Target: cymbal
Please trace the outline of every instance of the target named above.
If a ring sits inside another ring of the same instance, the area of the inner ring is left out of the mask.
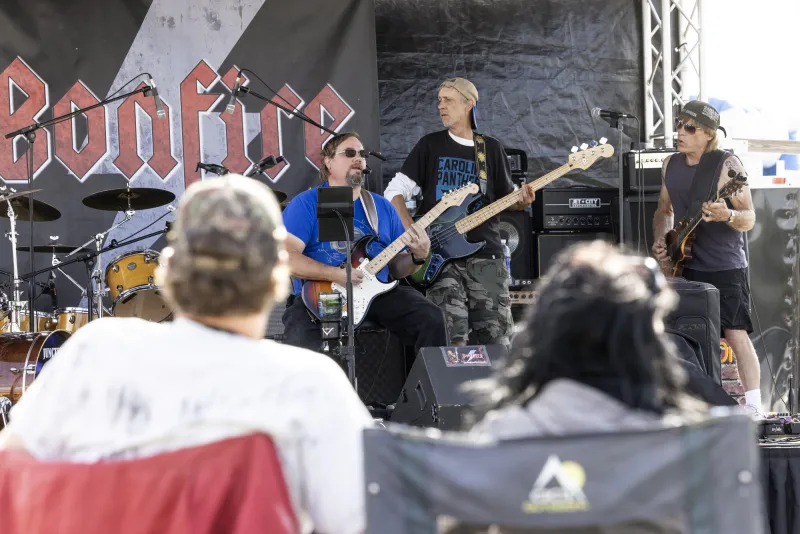
[[[33,199],[33,222],[40,222],[57,220],[61,217],[61,213],[54,207],[41,201]],[[10,201],[16,216],[18,220],[28,221],[31,220],[29,212],[29,198],[17,197]],[[0,206],[0,217],[9,218],[7,210]],[[3,201],[4,206],[7,203]]]
[[[0,202],[4,202],[11,199],[18,197],[23,196],[41,191],[43,189],[37,189],[33,190],[25,191],[10,193],[5,195],[0,191]]]
[[[129,209],[139,210],[155,208],[168,204],[175,199],[175,195],[171,192],[163,189],[151,188],[126,188],[102,191],[88,196],[83,199],[83,204],[90,208],[107,211],[125,211]]]
[[[60,243],[49,243],[51,244],[39,245],[35,245],[33,248],[34,252],[49,253],[68,253],[79,248],[78,246],[73,246]],[[21,246],[16,248],[19,251],[28,251],[30,247],[28,246]],[[86,248],[82,248],[76,252],[90,252],[91,250]]]

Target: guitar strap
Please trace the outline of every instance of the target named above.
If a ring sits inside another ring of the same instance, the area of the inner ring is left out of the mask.
[[[475,132],[473,134],[473,138],[475,150],[475,157],[476,169],[481,193],[485,195],[487,190],[487,183],[488,177],[487,166],[486,147],[485,140],[482,134]]]
[[[373,231],[375,236],[379,236],[378,216],[374,200],[371,194],[366,188],[362,187],[360,196],[366,215],[369,224]]]
[[[691,203],[687,212],[691,214],[699,212],[703,203],[714,199],[716,195],[717,189],[718,179],[722,164],[731,153],[723,150],[715,150],[703,154],[696,170],[690,193]]]

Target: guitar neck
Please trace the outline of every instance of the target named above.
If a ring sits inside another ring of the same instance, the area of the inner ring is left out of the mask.
[[[489,219],[516,204],[521,200],[522,189],[519,189],[462,219],[454,225],[459,233],[463,234],[475,228]],[[531,192],[535,192],[564,175],[573,169],[573,164],[568,163],[523,186],[529,188]]]
[[[373,276],[377,275],[406,245],[402,242],[402,238],[410,233],[406,230],[402,235],[395,240],[378,255],[370,261],[366,270]],[[425,229],[449,207],[445,204],[440,202],[427,213],[416,221],[416,224]]]

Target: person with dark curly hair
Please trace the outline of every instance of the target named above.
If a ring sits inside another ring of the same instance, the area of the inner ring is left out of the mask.
[[[490,410],[474,429],[501,438],[549,435],[642,428],[657,424],[668,414],[699,414],[705,405],[685,391],[686,373],[665,333],[663,319],[677,302],[677,295],[671,290],[654,259],[628,255],[601,240],[569,248],[560,254],[537,289],[537,300],[531,306],[514,340],[507,364],[488,381],[476,387],[484,392],[484,404]]]

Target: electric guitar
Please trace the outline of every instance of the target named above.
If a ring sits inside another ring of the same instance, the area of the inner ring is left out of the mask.
[[[702,220],[702,208],[689,219],[684,217],[677,225],[666,234],[665,239],[668,259],[661,263],[662,272],[668,277],[681,277],[685,264],[692,260],[692,248],[695,238],[695,230]],[[729,180],[718,192],[714,202],[731,197],[739,192],[746,184],[746,177],[739,174]]]
[[[397,280],[386,283],[381,282],[377,277],[381,270],[400,252],[407,247],[401,239],[409,233],[406,231],[375,257],[370,259],[367,252],[369,243],[376,238],[370,235],[361,238],[354,246],[351,252],[351,267],[364,273],[361,283],[353,286],[353,299],[352,306],[346,302],[346,286],[326,281],[306,281],[302,288],[302,298],[306,308],[318,319],[322,319],[319,294],[335,292],[341,294],[343,303],[342,314],[345,318],[352,309],[354,326],[358,326],[362,321],[375,297],[391,290],[398,284]],[[416,223],[424,229],[448,208],[460,206],[469,196],[477,193],[479,189],[477,184],[471,183],[465,186],[447,193],[433,209]]]
[[[467,241],[465,234],[499,213],[519,202],[521,198],[521,188],[479,210],[472,212],[483,195],[476,194],[461,206],[449,210],[430,225],[429,234],[431,242],[431,251],[425,264],[407,279],[414,285],[424,288],[432,284],[449,261],[471,256],[476,253],[484,246],[485,241],[474,243]],[[602,158],[610,158],[614,153],[613,145],[605,144],[605,139],[601,139],[602,144],[589,147],[582,145],[583,150],[571,153],[565,164],[545,175],[522,186],[534,192],[549,184],[574,169],[587,169],[598,160]]]

